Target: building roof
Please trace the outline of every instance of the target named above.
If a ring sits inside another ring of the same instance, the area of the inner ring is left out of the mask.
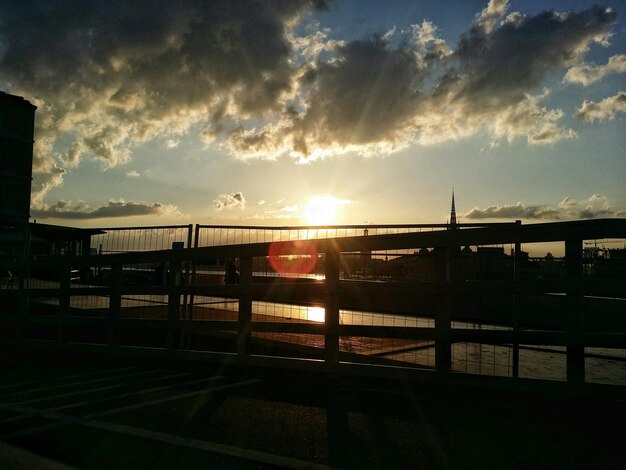
[[[25,104],[30,106],[35,109],[38,107],[34,105],[24,98],[20,96],[13,95],[0,91],[0,101],[8,102],[12,102],[16,104]]]
[[[55,225],[35,223],[29,223],[29,229],[33,235],[50,240],[77,240],[87,236],[107,233],[99,229],[85,228],[79,228]]]

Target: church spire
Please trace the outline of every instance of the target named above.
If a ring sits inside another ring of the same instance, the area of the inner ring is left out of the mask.
[[[456,228],[457,223],[455,206],[454,189],[453,187],[452,198],[451,208],[450,223],[450,228]]]

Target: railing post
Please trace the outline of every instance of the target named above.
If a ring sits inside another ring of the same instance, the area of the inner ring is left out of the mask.
[[[180,310],[180,294],[179,287],[181,283],[182,272],[181,268],[182,268],[181,262],[177,260],[171,260],[169,264],[169,269],[167,278],[168,292],[168,302],[167,317],[168,325],[166,343],[167,350],[174,348],[176,344],[176,334],[179,330]]]
[[[567,329],[567,381],[574,384],[581,384],[585,382],[585,369],[584,346],[582,342],[584,307],[583,303],[584,299],[581,292],[582,270],[582,240],[565,240],[565,263],[567,284],[566,301]]]
[[[18,272],[18,288],[20,292],[18,303],[18,321],[16,334],[16,338],[18,339],[22,338],[24,328],[27,322],[26,316],[28,315],[30,306],[29,280],[30,274],[30,269],[22,268]]]
[[[59,277],[59,285],[60,289],[59,294],[59,311],[58,336],[59,342],[63,344],[67,338],[67,327],[70,311],[71,267],[69,266],[64,266],[56,272]]]
[[[190,279],[191,265],[190,259],[187,257],[184,264],[185,268],[184,268],[182,284],[185,285],[190,283]],[[183,296],[183,308],[182,310],[183,318],[189,319],[189,306],[188,301],[189,297],[186,292]],[[188,224],[188,230],[186,246],[187,250],[191,248],[193,232],[193,224]]]
[[[326,294],[325,317],[325,327],[326,331],[325,340],[325,360],[329,363],[335,363],[339,362],[339,337],[338,333],[339,323],[339,296],[340,260],[340,253],[337,246],[332,245],[331,249],[326,252],[325,261],[325,284]]]
[[[109,322],[108,341],[109,345],[115,345],[118,341],[118,333],[119,319],[121,310],[122,286],[122,276],[123,268],[122,264],[111,265],[111,281],[109,307]]]
[[[190,285],[195,286],[196,284],[197,258],[198,257],[194,256],[191,263],[191,272]],[[187,319],[192,320],[193,318],[194,294],[190,294],[189,299]],[[193,241],[193,248],[197,248],[199,244],[200,225],[196,224],[194,236]]]
[[[446,375],[451,371],[451,363],[452,359],[451,350],[451,319],[452,301],[451,294],[447,291],[441,295],[441,301],[439,310],[435,316],[435,332],[436,336],[435,349],[435,364],[437,372]],[[436,282],[448,288],[450,278],[450,247],[435,248],[435,264]]]
[[[252,315],[252,297],[251,293],[253,270],[253,257],[242,257],[240,260],[240,280],[241,292],[239,298],[238,328],[237,349],[238,353],[244,355],[250,352],[251,329]]]
[[[512,377],[519,377],[519,345],[520,315],[520,304],[519,294],[516,292],[513,297],[513,323],[514,339],[512,347]],[[516,241],[514,249],[514,280],[516,284],[520,281],[521,245],[520,241]],[[517,228],[521,228],[521,220],[516,220],[516,224]]]

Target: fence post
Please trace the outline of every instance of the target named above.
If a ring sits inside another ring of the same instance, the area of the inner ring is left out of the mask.
[[[252,297],[251,292],[253,272],[253,257],[242,257],[240,260],[240,280],[241,292],[239,296],[238,328],[237,349],[238,353],[244,355],[250,352],[251,327],[252,315]]]
[[[67,330],[66,332],[70,311],[71,267],[69,265],[61,267],[57,272],[59,278],[59,308],[58,339],[60,343],[64,343],[67,339]]]
[[[197,258],[195,254],[192,259],[191,266],[191,272],[189,285],[193,286],[197,285],[196,284]],[[187,319],[192,320],[193,318],[194,294],[190,294],[189,299]],[[200,225],[196,224],[194,236],[193,241],[193,248],[197,248],[199,245]]]
[[[109,323],[108,342],[110,346],[118,343],[118,327],[121,308],[122,275],[123,269],[122,264],[111,265],[111,282],[110,291],[109,314]]]
[[[178,260],[171,260],[169,263],[169,269],[167,277],[168,295],[168,300],[167,319],[168,323],[166,343],[166,347],[168,350],[174,348],[176,344],[176,334],[179,329],[180,309],[180,292],[179,287],[181,282],[182,272],[182,263]]]
[[[30,306],[30,295],[29,288],[30,268],[23,267],[18,270],[18,288],[20,293],[18,301],[18,320],[16,334],[16,338],[19,339],[24,336],[24,329],[27,323],[27,319],[26,318],[29,312]]]
[[[187,257],[184,264],[184,268],[182,284],[185,285],[190,284],[190,279],[191,263],[189,258]],[[189,306],[188,301],[189,297],[186,292],[183,296],[183,306],[182,313],[184,319],[189,319]],[[188,228],[188,234],[186,243],[185,248],[189,249],[191,248],[193,232],[193,225],[189,223]],[[182,341],[182,335],[181,338]]]
[[[581,384],[585,382],[585,369],[584,346],[582,342],[584,307],[583,303],[584,299],[581,291],[582,271],[582,240],[565,240],[565,263],[567,284],[566,301],[567,331],[567,381],[574,384]]]
[[[512,377],[519,377],[519,340],[520,318],[519,293],[516,292],[513,297],[513,323],[514,339],[512,347]],[[514,280],[516,284],[520,281],[521,245],[520,241],[516,241],[514,249]],[[521,228],[521,220],[515,220],[516,228]]]
[[[436,280],[439,285],[443,285],[446,289],[444,294],[441,295],[441,302],[439,311],[435,314],[435,332],[436,336],[435,349],[435,365],[438,373],[446,375],[451,371],[451,363],[452,359],[451,350],[451,320],[452,300],[451,295],[447,290],[450,279],[450,247],[440,247],[435,249],[435,265]]]
[[[326,253],[325,262],[325,286],[326,294],[325,317],[325,327],[326,331],[325,340],[325,360],[329,363],[335,363],[339,362],[339,337],[338,333],[339,323],[339,294],[338,290],[339,286],[340,270],[340,253],[337,246],[333,245]]]

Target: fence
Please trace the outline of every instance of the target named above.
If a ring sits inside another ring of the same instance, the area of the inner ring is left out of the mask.
[[[147,251],[164,250],[172,248],[175,243],[182,243],[183,248],[190,248],[192,245],[193,225],[170,225],[168,226],[134,227],[119,227],[95,229],[103,233],[92,235],[91,240],[91,245],[92,251],[101,254],[122,253],[142,251]]]
[[[594,361],[620,356],[626,348],[626,288],[622,279],[583,278],[582,240],[626,236],[626,220],[602,220],[581,222],[503,226],[251,243],[169,250],[40,259],[11,266],[12,270],[41,282],[0,291],[2,334],[7,342],[163,355],[167,357],[201,357],[249,365],[256,364],[385,375],[397,373],[397,367],[423,379],[451,381],[473,374],[505,375],[517,379],[527,375],[529,357],[541,353],[553,356],[569,385],[582,385],[591,378]],[[408,277],[381,279],[345,276],[346,259],[378,252],[418,252],[428,247],[432,280],[425,281]],[[513,244],[514,248],[511,278],[483,279],[454,279],[454,264],[461,246],[488,246]],[[559,241],[565,244],[564,279],[522,279],[519,274],[522,243]],[[286,277],[259,273],[254,267],[265,261],[294,270],[294,259],[299,266],[308,266],[312,260],[324,268],[318,277]],[[226,285],[221,274],[187,272],[185,266],[208,266],[213,259],[235,260],[240,275],[236,283]],[[73,282],[71,272],[104,272],[97,281]],[[48,272],[46,281],[39,274]]]

